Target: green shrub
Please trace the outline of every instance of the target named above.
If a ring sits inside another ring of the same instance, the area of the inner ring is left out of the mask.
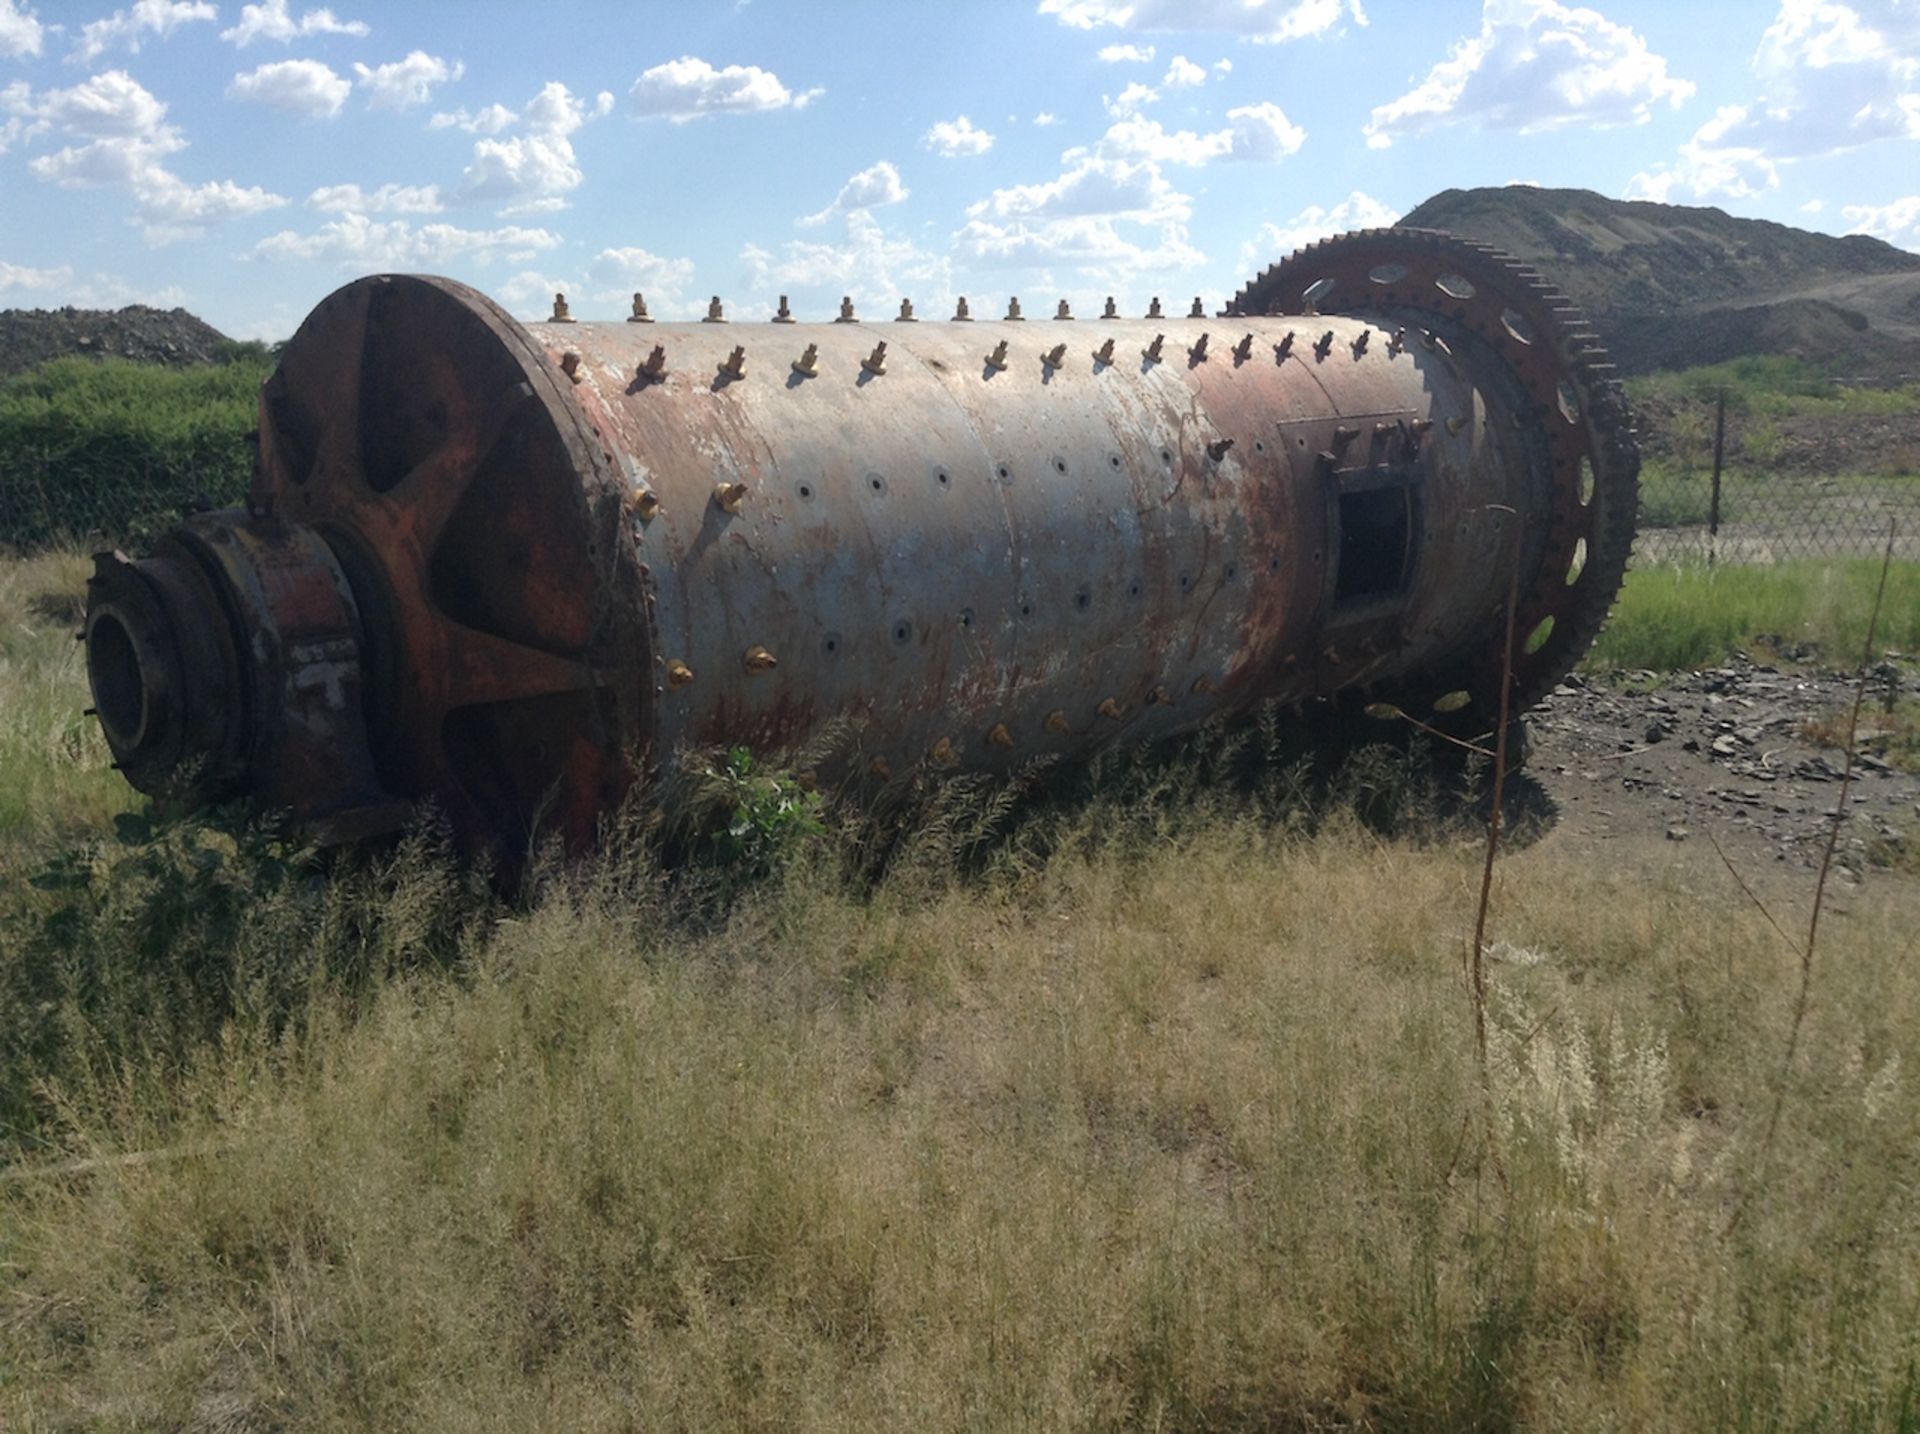
[[[111,540],[137,540],[199,501],[225,507],[241,501],[252,470],[258,389],[272,367],[272,354],[261,344],[233,344],[213,366],[181,369],[75,358],[56,360],[0,383],[0,547],[36,550],[60,539],[97,534]]]
[[[1749,355],[1725,363],[1631,377],[1625,382],[1629,401],[1638,404],[1654,401],[1678,406],[1698,405],[1708,412],[1707,440],[1711,439],[1711,410],[1718,394],[1724,389],[1730,415],[1750,414],[1770,418],[1809,414],[1896,416],[1920,411],[1920,385],[1880,388],[1835,383],[1822,369],[1801,359],[1780,355]]]

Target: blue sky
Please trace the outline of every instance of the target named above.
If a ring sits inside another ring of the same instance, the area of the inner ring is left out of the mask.
[[[712,3],[410,3],[184,0],[0,0],[0,307],[181,303],[238,337],[283,338],[324,294],[357,274],[395,270],[449,273],[534,317],[564,288],[578,317],[618,317],[637,288],[661,317],[692,316],[717,292],[737,318],[765,314],[783,291],[803,317],[829,317],[843,292],[876,316],[909,295],[923,314],[943,315],[961,292],[989,314],[1017,292],[1030,312],[1115,294],[1132,310],[1152,295],[1218,302],[1258,267],[1323,233],[1390,221],[1442,187],[1528,182],[1688,203],[1920,248],[1920,0],[1484,0],[858,0],[716,0]]]

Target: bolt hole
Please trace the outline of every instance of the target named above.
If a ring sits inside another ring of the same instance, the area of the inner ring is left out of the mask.
[[[895,623],[892,630],[892,636],[895,643],[899,645],[905,645],[911,641],[913,629],[910,621],[903,619]]]
[[[1570,425],[1576,424],[1580,418],[1580,407],[1577,393],[1570,381],[1564,377],[1559,380],[1557,387],[1557,406],[1562,417]]]
[[[961,609],[959,616],[959,624],[962,629],[969,630],[973,627],[975,619],[974,611],[970,607]]]
[[[1281,564],[1280,556],[1276,555],[1269,558],[1267,565],[1267,570],[1271,573],[1276,573],[1280,570]]]
[[[829,633],[822,641],[822,651],[825,656],[832,657],[838,653],[841,643],[840,636],[836,633]]]
[[[1223,571],[1223,577],[1226,582],[1232,582],[1237,578],[1238,572],[1237,565],[1233,564],[1228,564]]]
[[[868,474],[869,488],[876,493],[882,493],[885,489],[885,481],[879,474]]]
[[[1090,594],[1087,590],[1083,589],[1075,593],[1073,600],[1075,610],[1083,612],[1089,608],[1091,600]]]
[[[1160,455],[1162,461],[1164,465],[1171,466],[1173,461],[1173,456],[1170,450],[1163,449]]]
[[[1056,457],[1052,463],[1057,473],[1064,475],[1067,471],[1067,466],[1064,459]]]
[[[1141,595],[1143,590],[1141,582],[1137,579],[1129,583],[1127,590],[1128,597],[1132,599],[1138,599]]]
[[[936,481],[939,486],[946,487],[950,485],[951,479],[950,475],[947,470],[941,469],[936,471]]]
[[[800,498],[804,500],[811,500],[814,495],[814,491],[811,485],[803,483],[799,485],[797,492]]]
[[[1022,602],[1019,606],[1019,613],[1022,618],[1027,618],[1031,616],[1033,611],[1033,606],[1031,602]]]
[[[1120,456],[1116,454],[1109,457],[1110,468],[1117,470],[1122,467],[1122,460]]]
[[[1260,440],[1256,440],[1254,444],[1254,451],[1263,453],[1265,451],[1264,442]]]
[[[1587,560],[1587,546],[1585,538],[1581,538],[1576,543],[1572,559],[1566,574],[1566,584],[1571,587],[1579,580],[1585,568]]]
[[[1192,574],[1183,571],[1179,576],[1178,581],[1178,586],[1181,592],[1185,592],[1190,590],[1193,581]]]
[[[1007,465],[1002,464],[998,466],[996,471],[999,478],[1005,480],[1010,478],[1010,471]]]

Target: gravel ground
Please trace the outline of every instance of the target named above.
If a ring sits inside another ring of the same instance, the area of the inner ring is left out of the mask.
[[[1758,862],[1817,869],[1840,794],[1845,755],[1807,739],[1807,723],[1837,719],[1842,726],[1854,692],[1854,674],[1828,671],[1789,671],[1736,654],[1727,664],[1663,681],[1653,673],[1629,673],[1603,680],[1572,677],[1528,716],[1532,753],[1527,769],[1550,834],[1558,839],[1653,838],[1679,843],[1715,839],[1728,856],[1750,870]],[[1863,738],[1836,857],[1838,879],[1852,885],[1873,871],[1916,869],[1912,844],[1920,841],[1920,774],[1902,770],[1873,754],[1871,737],[1890,697],[1920,695],[1920,679],[1912,669],[1888,661],[1872,674],[1861,722]]]

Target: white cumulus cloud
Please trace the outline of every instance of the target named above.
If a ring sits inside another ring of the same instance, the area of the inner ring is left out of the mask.
[[[290,12],[288,0],[263,0],[263,4],[244,4],[238,24],[220,33],[221,39],[243,49],[257,40],[286,43],[298,38],[323,34],[339,34],[364,38],[369,32],[367,24],[360,21],[340,21],[331,9],[325,7],[303,12],[296,21]]]
[[[211,22],[217,18],[216,6],[203,0],[137,0],[131,7],[83,25],[78,43],[68,58],[79,63],[89,63],[110,48],[123,45],[128,51],[137,53],[148,37],[166,39],[182,25],[197,22]]]
[[[1141,82],[1132,82],[1116,98],[1108,99],[1103,96],[1103,103],[1110,117],[1121,118],[1135,114],[1145,106],[1159,100],[1160,94],[1156,89]]]
[[[91,279],[79,279],[69,264],[47,269],[17,266],[0,261],[0,291],[12,287],[34,293],[38,302],[96,309],[118,308],[130,304],[142,304],[162,308],[179,307],[187,302],[186,292],[175,284],[153,289],[134,285],[118,275],[96,272]]]
[[[1043,111],[1036,114],[1032,120],[1032,124],[1037,127],[1048,127],[1056,125],[1060,122],[1057,116],[1050,112]]]
[[[587,120],[605,113],[608,106],[596,101],[591,109],[561,82],[548,82],[508,124],[521,126],[517,134],[479,139],[455,189],[455,197],[463,201],[491,201],[506,205],[517,214],[549,212],[565,206],[565,197],[584,181],[571,137]],[[490,108],[513,115],[497,105]]]
[[[1363,26],[1368,22],[1360,0],[1041,0],[1039,14],[1055,16],[1063,25],[1084,30],[1107,26],[1133,31],[1221,31],[1261,44],[1303,39],[1336,30],[1346,19]]]
[[[952,299],[951,261],[889,232],[865,209],[847,212],[843,241],[795,240],[783,244],[777,253],[749,243],[740,254],[748,291],[739,312],[770,311],[778,294],[788,293],[802,313],[828,314],[842,295],[851,297],[862,311],[891,312],[901,297],[912,298],[924,313],[932,314]]]
[[[562,240],[547,230],[508,226],[483,231],[444,224],[413,225],[403,219],[379,223],[362,214],[346,214],[308,235],[285,230],[260,240],[251,251],[255,257],[272,260],[327,260],[357,270],[432,268],[460,260],[483,266],[502,254],[514,263],[559,246]]]
[[[60,287],[72,281],[73,272],[70,266],[61,266],[55,269],[40,269],[16,265],[0,260],[0,290],[11,288],[38,290]]]
[[[1330,207],[1311,205],[1282,221],[1263,223],[1249,242],[1242,246],[1241,257],[1244,265],[1266,264],[1285,257],[1317,240],[1354,230],[1387,227],[1397,223],[1401,213],[1375,198],[1357,189],[1345,199]]]
[[[1090,152],[1109,159],[1140,160],[1196,167],[1215,161],[1275,162],[1296,153],[1304,143],[1307,131],[1291,121],[1277,104],[1266,102],[1229,109],[1226,127],[1205,133],[1183,130],[1169,132],[1159,122],[1136,115],[1122,119],[1111,126]],[[1070,149],[1065,157],[1070,161],[1090,151]]]
[[[934,152],[946,157],[975,156],[989,151],[995,141],[992,134],[975,126],[963,113],[953,120],[936,122],[922,138],[922,144]]]
[[[36,100],[23,85],[9,86],[3,94],[7,107],[21,117],[31,117],[35,128],[57,128],[73,142],[29,162],[28,171],[41,180],[72,188],[112,187],[127,190],[134,202],[134,217],[151,245],[195,236],[214,222],[284,206],[288,200],[263,188],[221,180],[192,185],[167,168],[166,159],[188,148],[178,127],[166,121],[167,107],[124,71],[113,69],[70,88],[46,92]]]
[[[1748,197],[1777,186],[1782,165],[1843,152],[1885,140],[1920,138],[1920,5],[1908,0],[1783,0],[1750,63],[1762,92],[1749,103],[1724,105],[1683,144],[1675,160],[1634,175],[1627,196],[1665,200],[1685,194],[1695,199]]]
[[[235,75],[227,93],[231,97],[310,117],[332,117],[339,113],[352,89],[351,83],[322,62],[313,60],[289,60],[264,64],[252,71]]]
[[[647,294],[650,310],[665,316],[671,316],[686,301],[685,294],[694,276],[694,264],[690,259],[657,255],[641,247],[603,248],[589,264],[589,277],[600,286],[594,296],[602,302],[619,303],[622,313],[633,291]]]
[[[903,185],[897,169],[891,162],[881,161],[851,176],[827,208],[796,221],[803,226],[817,226],[836,214],[872,209],[900,202],[908,197],[909,192]]]
[[[1152,63],[1157,49],[1151,45],[1142,46],[1128,43],[1117,43],[1102,47],[1097,53],[1097,58],[1103,63]]]
[[[439,212],[443,206],[437,185],[406,186],[389,183],[369,192],[353,182],[317,188],[308,197],[307,206],[320,210],[341,213],[365,213],[385,212],[423,214]]]
[[[1411,91],[1374,109],[1364,129],[1370,147],[1385,148],[1396,139],[1459,123],[1531,133],[1571,126],[1602,127],[1645,124],[1659,105],[1678,107],[1695,92],[1693,83],[1670,76],[1666,59],[1652,52],[1640,34],[1593,11],[1546,0],[1485,0],[1479,33],[1461,41]]]
[[[37,57],[42,53],[45,27],[36,17],[36,12],[20,0],[0,0],[0,55],[15,58]]]
[[[994,189],[987,198],[966,208],[970,218],[992,220],[1086,216],[1127,219],[1144,223],[1183,221],[1191,217],[1191,197],[1176,191],[1153,162],[1088,156],[1079,158],[1053,180]]]
[[[464,106],[452,112],[436,112],[429,121],[429,129],[459,128],[470,133],[491,135],[499,133],[517,121],[519,117],[516,112],[496,102],[470,113]]]
[[[356,62],[354,66],[369,109],[403,109],[427,103],[435,86],[458,80],[464,72],[464,63],[453,63],[416,49],[399,61],[374,67]]]
[[[1205,69],[1189,60],[1184,55],[1175,55],[1161,83],[1168,89],[1196,87],[1206,83],[1207,74]]]
[[[1852,227],[1849,233],[1870,235],[1906,249],[1920,252],[1920,195],[1912,195],[1879,206],[1855,205],[1842,206],[1842,214]]]
[[[729,65],[718,69],[700,57],[686,56],[645,69],[629,89],[629,107],[635,116],[664,118],[680,124],[712,114],[753,112],[805,107],[825,91],[817,88],[796,95],[771,72],[755,66]]]

